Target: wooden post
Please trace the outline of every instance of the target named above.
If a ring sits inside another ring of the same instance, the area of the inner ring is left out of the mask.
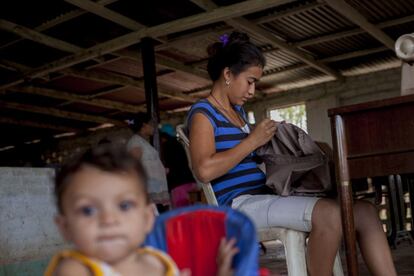
[[[336,165],[337,169],[338,189],[340,199],[342,222],[346,252],[348,275],[357,276],[358,274],[357,252],[356,247],[356,240],[354,224],[353,208],[352,187],[350,179],[348,164],[347,159],[348,151],[347,149],[344,125],[342,115],[336,115],[332,118],[334,127],[332,131],[337,164]]]
[[[160,153],[160,143],[158,127],[159,119],[159,110],[158,95],[156,77],[155,57],[153,39],[146,37],[141,40],[141,49],[144,77],[145,90],[145,94],[147,109],[147,113],[151,116],[154,129],[152,144],[156,150],[157,149]]]

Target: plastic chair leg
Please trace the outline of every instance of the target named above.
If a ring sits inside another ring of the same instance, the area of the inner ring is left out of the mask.
[[[306,233],[288,229],[286,229],[284,235],[283,239],[284,239],[283,243],[285,248],[286,260],[288,272],[289,276],[300,276],[307,275],[306,258],[306,254],[304,249],[305,247]]]
[[[306,248],[305,244],[306,242],[306,233],[288,229],[285,229],[280,237],[283,243],[285,248],[286,260],[288,272],[289,276],[300,276],[307,275]],[[344,274],[339,253],[339,251],[336,255],[334,263],[333,274],[335,276],[343,276]]]
[[[339,250],[336,255],[335,262],[334,260],[333,275],[336,276],[343,276],[344,274],[340,257]]]

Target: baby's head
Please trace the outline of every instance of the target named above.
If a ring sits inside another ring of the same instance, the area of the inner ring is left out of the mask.
[[[153,210],[147,194],[145,173],[140,161],[130,155],[124,147],[109,145],[102,145],[88,151],[79,158],[68,164],[57,174],[55,185],[55,194],[59,213],[56,218],[56,222],[63,236],[74,244],[77,250],[86,255],[110,263],[115,263],[133,254],[138,246],[143,243],[147,233],[152,229],[154,219]]]

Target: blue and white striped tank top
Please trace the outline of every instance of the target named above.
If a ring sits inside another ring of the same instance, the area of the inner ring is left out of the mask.
[[[219,204],[220,205],[230,205],[233,199],[238,196],[244,194],[260,194],[269,193],[269,189],[265,184],[265,176],[262,171],[258,168],[257,164],[253,159],[256,153],[251,153],[227,173],[220,177],[211,181],[212,186]],[[202,113],[208,118],[214,129],[216,152],[224,151],[232,148],[239,144],[244,139],[249,135],[238,127],[233,124],[216,108],[208,100],[204,99],[194,104],[190,110],[187,119],[187,126],[191,127],[191,118],[197,113]],[[236,109],[246,122],[246,114],[241,106],[235,106]]]

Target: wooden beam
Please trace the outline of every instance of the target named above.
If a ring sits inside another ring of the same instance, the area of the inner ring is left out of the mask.
[[[137,80],[133,78],[119,75],[112,73],[93,71],[81,71],[73,69],[66,69],[65,73],[70,75],[77,76],[93,80],[107,83],[116,84],[127,86],[131,86],[139,88],[144,90],[144,80]],[[159,87],[159,94],[166,97],[172,98],[183,101],[190,102],[194,102],[198,99],[184,94],[180,92],[167,91],[161,87]]]
[[[103,89],[100,91],[93,94],[89,94],[86,96],[84,96],[88,99],[91,99],[105,95],[109,94],[114,93],[125,88],[124,86],[118,85],[111,85],[111,87]],[[67,101],[58,105],[59,107],[68,105],[74,102],[75,101]],[[143,105],[137,105],[137,108],[143,108],[143,110],[145,110],[145,106]],[[1,91],[0,93],[1,95]]]
[[[86,11],[79,9],[75,10],[73,10],[61,15],[60,15],[53,19],[47,21],[36,27],[34,30],[38,32],[42,32],[58,25],[70,20],[78,17],[86,13]],[[14,44],[23,40],[24,39],[17,39],[0,46],[0,50],[4,48],[9,47]],[[119,0],[98,0],[97,3],[101,5],[108,5],[117,1]]]
[[[82,48],[67,42],[48,36],[20,25],[18,25],[12,22],[0,19],[0,28],[25,38],[50,47],[71,53],[75,53],[84,49]],[[106,60],[99,57],[95,57],[94,60],[99,63],[100,62],[106,62]]]
[[[269,32],[257,26],[250,24],[247,19],[241,18],[232,20],[235,26],[238,26],[238,28],[260,37],[263,40],[269,43],[282,49],[290,55],[295,57],[304,62],[310,66],[315,68],[320,71],[337,79],[343,79],[340,73],[321,62],[316,59],[310,55],[294,47],[279,39],[274,36]]]
[[[357,57],[364,56],[375,53],[386,51],[389,50],[387,51],[391,50],[385,46],[380,46],[382,47],[378,47],[369,49],[365,49],[351,52],[335,56],[321,59],[321,61],[326,62],[332,62],[349,59]]]
[[[111,86],[108,90],[108,88],[106,88],[103,90],[87,96],[89,100],[90,99],[98,97],[109,94],[117,92],[121,90],[125,89],[125,87],[121,85],[113,85],[115,86]]]
[[[12,118],[0,117],[0,123],[4,124],[8,124],[21,126],[46,129],[51,129],[60,131],[65,132],[75,132],[79,131],[78,129],[64,126],[60,125],[49,124],[47,123],[33,121],[29,120],[25,120]]]
[[[365,33],[365,30],[358,28],[354,29],[340,32],[324,35],[317,37],[298,42],[292,44],[294,47],[299,48],[312,45],[330,41],[338,39]],[[381,29],[384,28],[402,24],[414,21],[414,15],[410,15],[408,16],[396,19],[385,21],[377,24],[376,26]],[[205,63],[208,59],[203,59],[191,63],[193,66],[198,65]],[[280,50],[279,48],[273,48],[264,52],[267,53],[272,53],[276,52]]]
[[[35,41],[61,50],[75,52],[79,52],[82,48],[76,46],[65,42],[42,34],[31,30],[13,23],[0,19],[0,28],[3,28],[9,31],[12,31],[19,35]],[[193,74],[195,73],[196,75],[206,77],[207,74],[203,74],[198,70],[189,66],[189,67],[169,59],[161,57],[159,57],[160,62],[165,66],[187,72],[188,73]],[[177,97],[177,94],[173,94],[172,97]],[[24,34],[30,34],[27,36]],[[170,96],[170,93],[167,95]],[[96,5],[100,7],[100,5]],[[27,72],[27,70],[24,71]]]
[[[125,112],[136,113],[140,111],[144,111],[145,108],[123,103],[102,99],[91,99],[86,96],[83,96],[58,90],[43,88],[32,86],[25,86],[23,87],[19,86],[16,86],[9,89],[16,92],[30,94],[39,95],[47,97],[59,99],[66,100],[73,102],[77,102],[89,105],[118,110]]]
[[[228,19],[233,17],[240,16],[276,6],[285,3],[293,1],[291,0],[249,0],[239,3],[216,9],[212,11],[187,17],[158,25],[133,32],[127,34],[89,48],[73,55],[63,58],[40,67],[26,74],[24,78],[35,78],[53,72],[64,69],[76,64],[89,60],[98,56],[125,48],[140,41],[142,37],[148,36],[155,37],[161,36],[194,28]],[[6,88],[21,82],[16,81],[2,85],[0,88]]]
[[[389,50],[387,47],[383,46],[381,47],[380,47],[355,51],[339,55],[320,59],[320,61],[325,62],[332,62],[349,59],[362,56]],[[309,65],[305,64],[297,64],[289,66],[282,68],[278,68],[265,71],[261,80],[266,80],[266,79],[278,74],[284,74],[288,72],[295,71],[299,69],[302,69],[310,67]]]
[[[120,14],[100,5],[88,0],[64,0],[70,3],[99,16],[107,19],[122,26],[131,30],[136,31],[145,28],[146,26],[121,14]],[[156,58],[156,63],[171,69],[180,71],[194,75],[196,75],[202,78],[209,80],[209,77],[207,73],[195,67],[185,65],[172,59],[157,55]],[[124,53],[120,55],[128,55],[128,57],[133,59],[138,60],[138,53],[130,53],[130,51],[124,48]],[[114,54],[120,54],[120,50]],[[95,68],[100,65],[94,65]]]
[[[321,43],[334,40],[365,33],[365,30],[364,30],[360,28],[355,28],[355,29],[344,31],[326,35],[321,36],[310,39],[295,43],[293,45],[297,47],[303,47],[307,46]],[[408,16],[396,19],[386,21],[376,24],[376,27],[381,29],[385,28],[414,21],[414,15],[410,15]]]
[[[187,73],[188,74],[194,75],[201,78],[209,81],[211,79],[210,78],[207,72],[198,68],[194,66],[182,64],[183,63],[178,62],[166,57],[164,57],[157,53],[156,58],[156,63],[162,66],[175,70]]]
[[[156,62],[157,64],[168,68],[177,71],[185,72],[186,73],[197,76],[206,80],[210,80],[209,76],[206,71],[205,71],[194,66],[184,64],[163,56],[159,54],[156,54]],[[113,53],[116,55],[119,55],[123,57],[126,57],[132,60],[139,62],[141,62],[141,59],[139,57],[137,52],[126,49],[121,50]]]
[[[337,79],[341,79],[342,77],[339,72],[337,72],[333,69],[322,63],[317,61],[311,56],[300,50],[293,47],[277,37],[271,33],[260,27],[251,23],[245,18],[238,18],[226,20],[226,23],[237,29],[240,29],[265,41],[270,44],[278,47],[311,66]],[[204,9],[208,10],[212,10],[218,7],[217,5],[210,0],[190,0],[199,6]]]
[[[88,115],[83,113],[79,113],[60,110],[61,109],[41,107],[24,104],[19,103],[11,102],[0,101],[0,107],[10,109],[20,110],[21,111],[41,114],[68,119],[76,120],[81,121],[92,122],[101,124],[106,123],[110,123],[114,125],[123,126],[127,125],[122,121],[112,119],[99,116],[92,115]]]
[[[355,24],[359,26],[367,32],[372,36],[384,44],[384,45],[393,50],[394,48],[395,41],[384,32],[380,29],[368,21],[365,17],[349,4],[342,0],[325,0],[326,3],[334,9],[340,14],[341,14],[346,18]]]
[[[15,34],[22,37],[53,48],[61,50],[66,52],[73,53],[80,51],[82,48],[52,37],[43,34],[25,27],[3,19],[0,19],[0,28],[7,31]]]
[[[260,17],[251,22],[258,25],[277,20],[278,19],[282,19],[289,16],[295,15],[299,13],[314,9],[321,7],[325,5],[324,3],[313,2],[309,3],[306,3],[300,6],[290,9],[283,11],[274,12],[265,16]]]
[[[217,28],[217,27],[206,30],[199,31],[197,32],[193,32],[190,34],[183,35],[174,39],[169,40],[162,44],[156,46],[157,51],[166,49],[182,43],[187,40],[192,39],[202,38],[209,34],[215,35],[217,37],[223,33],[230,32],[235,28],[229,27],[227,24],[226,26]],[[286,11],[278,12],[273,12],[265,16],[252,20],[252,23],[257,25],[283,18],[297,13],[316,8],[325,4],[314,2],[316,3],[308,3],[292,9]]]
[[[91,1],[85,0],[64,0],[70,3],[99,16],[107,19],[122,26],[131,30],[136,31],[145,28],[146,26],[138,22],[102,6],[95,3]],[[163,66],[177,71],[181,71],[193,75],[195,75],[204,79],[209,80],[208,74],[204,71],[192,66],[188,66],[169,58],[164,57],[158,54],[156,57],[156,63]],[[140,61],[138,57],[138,53],[130,53],[130,51],[124,48],[123,54],[121,53],[122,49],[114,54],[120,54],[124,56],[126,55],[130,58]]]
[[[129,18],[111,10],[101,5],[88,0],[65,0],[65,1],[91,13],[92,13],[109,20],[131,30],[135,31],[144,28],[145,26]]]
[[[0,65],[5,68],[9,70],[14,71],[21,72],[19,73],[25,72],[33,68],[28,67],[28,66],[17,63],[16,62],[4,59],[0,59]]]

